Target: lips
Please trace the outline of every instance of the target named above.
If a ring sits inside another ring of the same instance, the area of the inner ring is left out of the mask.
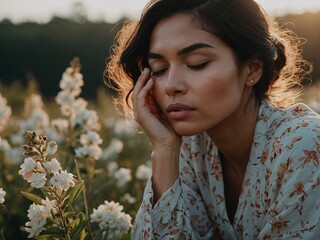
[[[192,107],[184,104],[178,103],[173,103],[175,104],[171,104],[167,107],[167,111],[169,118],[170,118],[174,120],[181,120],[185,118],[189,115],[189,113],[195,110],[196,109]]]

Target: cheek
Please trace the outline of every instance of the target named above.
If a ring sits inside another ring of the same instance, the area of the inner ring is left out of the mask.
[[[197,89],[204,94],[206,96],[215,96],[217,97],[224,96],[228,95],[228,91],[229,93],[235,84],[234,81],[237,81],[237,79],[232,79],[231,77],[223,76],[217,76],[209,78],[207,76],[207,81],[202,84],[198,87],[202,89]]]
[[[216,74],[212,74],[210,78],[210,76],[206,76],[208,80],[206,84],[206,88],[204,88],[205,91],[210,92],[216,96],[224,96],[236,94],[242,90],[239,89],[242,89],[240,80],[238,74],[235,67],[231,67],[226,69],[225,67],[221,66],[220,71],[215,71]],[[222,72],[221,69],[225,69]]]
[[[206,91],[208,96],[210,92],[213,96],[217,96],[224,95],[227,90],[227,85],[225,81],[218,79],[212,79],[210,82],[203,87],[203,91]]]
[[[154,82],[154,86],[152,90],[152,94],[155,100],[161,108],[164,103],[163,102],[165,95],[165,91],[164,89],[159,82],[155,81]]]

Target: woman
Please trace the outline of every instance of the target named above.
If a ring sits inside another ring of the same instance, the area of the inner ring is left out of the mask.
[[[147,183],[141,207],[136,217],[131,239],[320,239],[320,116],[302,104],[293,104],[300,91],[300,82],[307,72],[303,70],[308,64],[301,58],[295,39],[287,32],[281,32],[254,0],[155,0],[147,5],[138,24],[128,23],[118,37],[118,41],[107,67],[107,71],[119,93],[119,103],[127,102],[130,107],[131,94],[134,117],[149,137],[153,147],[152,158],[153,165],[152,176]]]

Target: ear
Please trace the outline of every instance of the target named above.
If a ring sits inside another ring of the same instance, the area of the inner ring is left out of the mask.
[[[263,64],[262,60],[256,57],[253,57],[246,62],[244,68],[244,77],[247,86],[252,86],[256,84],[260,79],[262,75],[263,71]]]

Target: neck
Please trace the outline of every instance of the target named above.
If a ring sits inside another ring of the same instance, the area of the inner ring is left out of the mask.
[[[253,139],[254,132],[258,114],[259,106],[256,104],[254,98],[247,103],[243,103],[234,113],[221,123],[208,131],[207,132],[221,153],[223,161],[234,168],[236,172],[240,175],[244,175],[249,158]]]

